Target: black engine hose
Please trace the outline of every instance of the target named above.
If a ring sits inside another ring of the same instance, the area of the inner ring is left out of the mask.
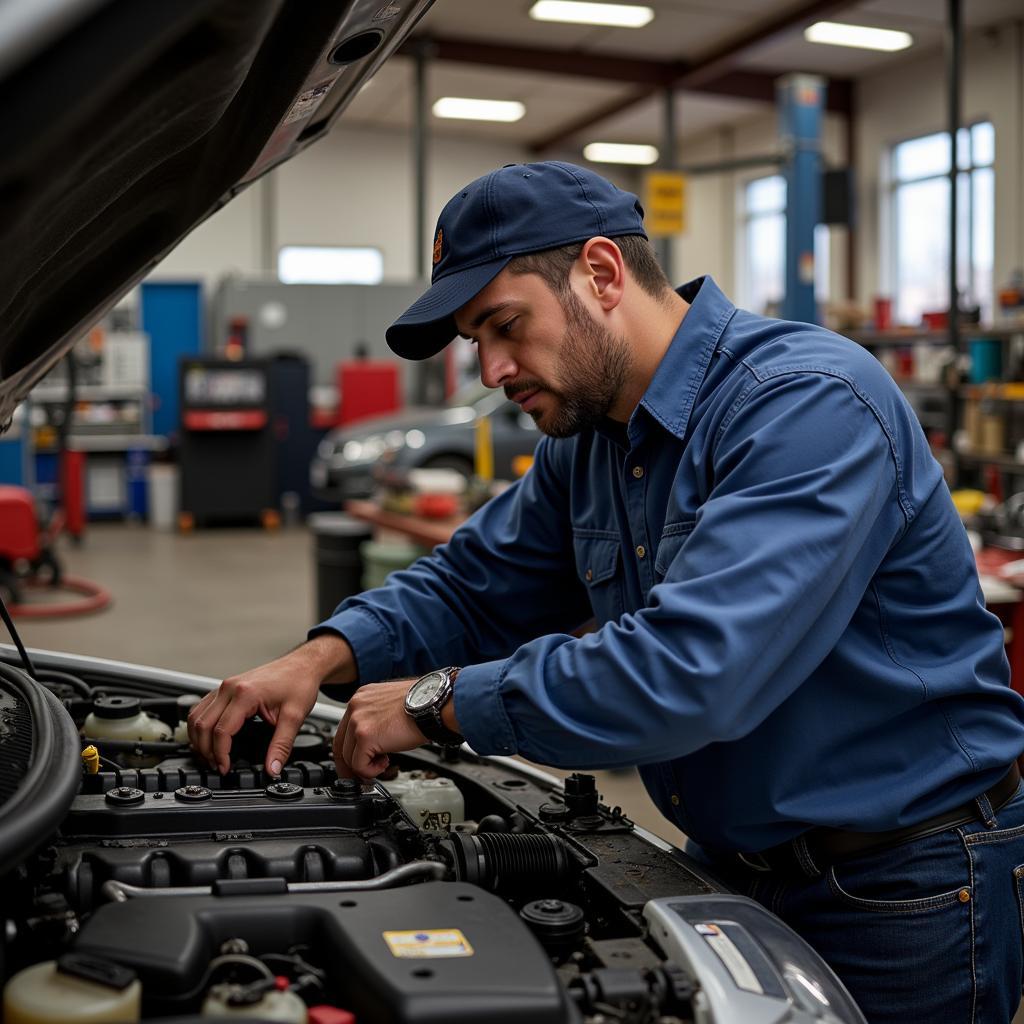
[[[83,680],[78,677],[66,672],[50,669],[36,669],[35,678],[44,685],[53,684],[65,684],[75,690],[83,699],[88,700],[92,699],[92,688]]]
[[[568,847],[560,837],[547,834],[512,834],[492,833],[474,834],[456,833],[440,844],[452,864],[456,878],[491,890],[517,888],[529,884],[551,884],[566,880],[575,866]]]
[[[82,772],[80,739],[73,721],[59,700],[48,690],[19,669],[0,663],[0,679],[26,703],[32,722],[32,755],[18,790],[0,807],[3,823],[0,833],[0,876],[4,875],[44,842],[61,823],[79,790]]]

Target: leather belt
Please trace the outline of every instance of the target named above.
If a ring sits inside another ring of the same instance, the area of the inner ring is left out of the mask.
[[[985,796],[994,812],[1009,801],[1016,791],[1022,777],[1015,762],[1003,778],[974,800],[908,827],[880,832],[860,832],[822,827],[814,828],[790,841],[757,853],[739,853],[734,856],[744,865],[755,870],[812,876],[820,874],[829,866],[867,853],[885,850],[981,818],[978,801]]]

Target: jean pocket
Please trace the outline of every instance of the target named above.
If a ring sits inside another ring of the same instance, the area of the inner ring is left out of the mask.
[[[866,855],[831,866],[826,877],[832,896],[848,907],[883,914],[917,913],[930,912],[960,904],[970,904],[973,892],[970,861],[957,833],[947,832],[888,850]]]
[[[965,885],[931,896],[908,899],[877,899],[864,895],[855,895],[842,885],[837,877],[835,866],[828,870],[827,880],[830,890],[837,900],[853,908],[884,914],[915,913],[933,911],[959,904],[970,902],[972,895],[970,886]],[[846,881],[847,887],[852,884]]]

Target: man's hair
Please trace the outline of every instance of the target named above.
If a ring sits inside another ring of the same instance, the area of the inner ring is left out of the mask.
[[[580,242],[514,257],[507,266],[512,274],[538,274],[558,296],[564,296],[568,289],[569,274],[585,243]],[[648,240],[641,235],[616,236],[613,240],[622,253],[624,263],[643,291],[658,299],[664,299],[671,285],[660,265]]]

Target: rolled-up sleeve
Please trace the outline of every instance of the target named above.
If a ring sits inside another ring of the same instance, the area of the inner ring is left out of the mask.
[[[456,686],[456,713],[463,732],[478,753],[519,753],[535,761],[565,767],[609,767],[658,762],[684,756],[710,743],[739,739],[765,720],[820,664],[843,634],[885,554],[906,527],[913,510],[901,499],[899,468],[884,424],[850,382],[836,374],[789,372],[753,383],[724,417],[714,441],[712,490],[645,606],[585,637],[545,636],[523,645],[509,658],[463,669]]]

